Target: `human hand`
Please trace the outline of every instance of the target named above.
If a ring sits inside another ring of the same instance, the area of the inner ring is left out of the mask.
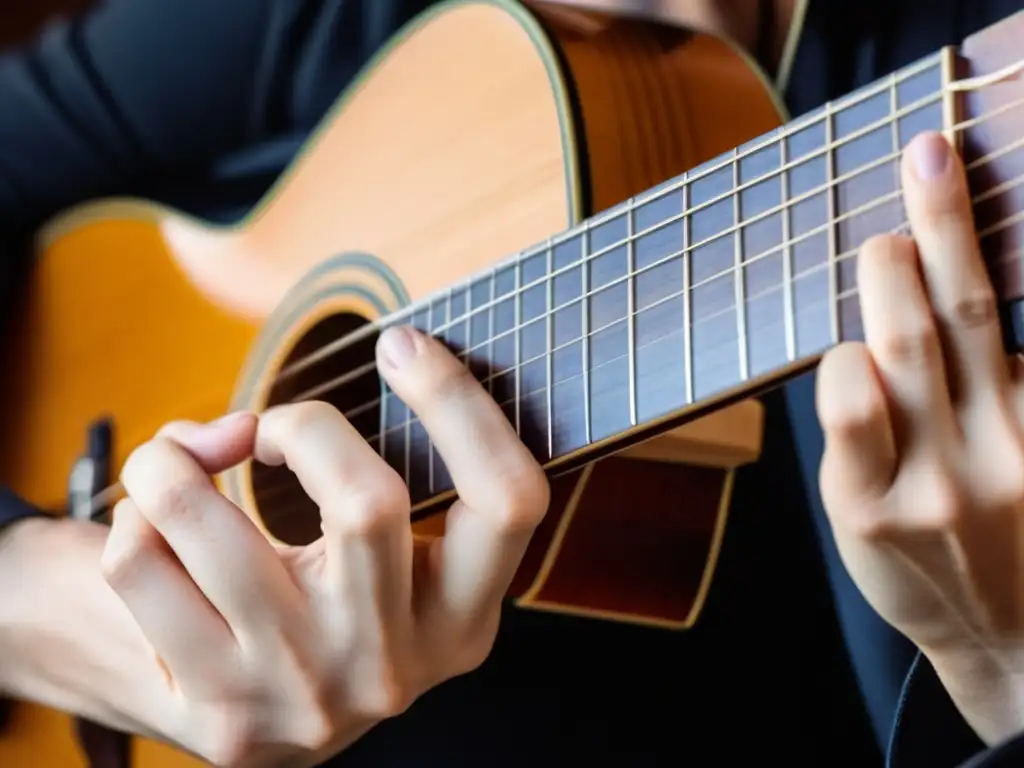
[[[387,381],[421,419],[447,465],[460,497],[448,514],[445,537],[423,547],[412,539],[409,497],[404,483],[333,407],[315,401],[276,408],[259,417],[239,413],[211,425],[173,423],[132,454],[121,473],[127,498],[118,504],[103,558],[106,579],[131,612],[155,653],[150,679],[155,703],[144,719],[149,727],[219,766],[314,765],[345,747],[380,720],[399,714],[428,688],[480,666],[492,648],[504,596],[532,534],[545,513],[549,497],[547,480],[498,407],[463,366],[434,340],[407,328],[384,333],[378,348],[378,364]],[[306,547],[274,547],[242,512],[217,491],[208,477],[251,456],[268,465],[286,463],[321,510],[324,536]]]
[[[1024,439],[1024,368],[1003,349],[995,294],[980,253],[962,163],[940,135],[917,136],[904,154],[902,170],[905,203],[914,238],[891,236],[872,238],[860,251],[858,278],[866,344],[842,344],[824,357],[818,373],[818,412],[827,440],[819,481],[843,561],[864,595],[882,617],[912,640],[928,657],[963,715],[983,739],[992,743],[1024,728]]]

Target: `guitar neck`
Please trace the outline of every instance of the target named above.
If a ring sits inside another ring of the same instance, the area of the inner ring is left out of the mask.
[[[1021,99],[1020,88],[1007,95],[993,84],[984,98],[957,86],[958,52],[947,48],[664,183],[376,324],[410,323],[444,340],[468,365],[501,406],[528,448],[550,471],[571,467],[778,383],[814,365],[828,347],[863,337],[856,280],[856,250],[871,235],[908,230],[899,173],[901,151],[920,131],[938,130],[957,140],[970,169],[979,233],[1001,298],[1016,299],[1024,283],[1020,257],[1022,196],[1007,160],[1024,160],[1013,98]],[[423,427],[387,386],[383,385],[370,441],[404,475],[417,505],[452,491],[451,482]]]

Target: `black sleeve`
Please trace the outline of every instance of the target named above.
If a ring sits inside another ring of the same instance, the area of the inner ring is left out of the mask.
[[[27,253],[26,240],[46,219],[68,206],[92,198],[111,195],[145,195],[172,177],[197,173],[218,154],[255,138],[266,126],[261,73],[273,53],[267,42],[271,9],[284,6],[269,0],[176,0],[172,4],[153,0],[108,0],[80,18],[53,24],[27,46],[0,53],[0,298],[6,303]]]
[[[267,126],[262,102],[270,90],[260,87],[261,62],[274,52],[265,44],[271,27],[269,11],[285,5],[271,0],[108,0],[80,18],[51,25],[30,44],[0,52],[0,356],[4,346],[2,336],[17,289],[28,266],[30,236],[44,221],[66,207],[96,197],[121,194],[143,194],[181,173],[196,172],[225,150],[255,139]],[[41,513],[0,487],[0,530],[16,520]]]
[[[28,46],[0,54],[0,241],[8,239],[10,228],[33,229],[62,208],[99,196],[128,195],[164,198],[163,190],[190,186],[197,191],[208,182],[212,167],[232,153],[311,131],[369,57],[406,20],[431,3],[424,0],[107,0],[79,18],[54,24]]]
[[[0,487],[0,534],[10,525],[18,521],[34,517],[40,517],[45,516],[42,512],[11,492],[7,488]]]
[[[144,197],[213,218],[238,213],[256,201],[315,125],[363,64],[398,25],[430,3],[417,0],[107,0],[82,17],[53,24],[28,45],[0,53],[0,365],[2,369],[3,337],[13,300],[30,261],[30,238],[46,220],[68,207],[94,198],[116,195]],[[4,491],[0,496],[0,525],[33,512],[24,503]],[[237,156],[262,158],[263,168],[236,179]]]
[[[993,748],[987,748],[959,713],[927,658],[920,653],[913,663],[904,685],[895,720],[888,752],[887,768],[1011,768],[1020,768],[1024,763],[1024,732]]]

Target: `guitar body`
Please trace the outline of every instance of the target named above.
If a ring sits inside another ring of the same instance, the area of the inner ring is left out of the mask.
[[[741,55],[723,41],[653,24],[502,2],[446,2],[411,25],[339,100],[303,153],[249,217],[232,227],[214,226],[140,200],[99,201],[67,211],[40,233],[36,263],[4,349],[5,374],[0,381],[0,482],[56,514],[66,509],[69,470],[85,448],[87,426],[100,417],[111,418],[113,473],[136,446],[172,418],[211,419],[234,407],[263,408],[280,397],[269,382],[294,355],[458,281],[613,204],[777,126],[783,119],[766,83]],[[521,606],[678,628],[692,626],[707,591],[725,521],[734,466],[757,459],[761,436],[760,405],[747,400],[643,444],[553,478],[553,503],[512,586]],[[67,716],[40,707],[18,705],[0,744],[0,765],[85,765]],[[249,466],[221,477],[222,488],[272,537],[300,542],[313,534],[287,526],[256,471]],[[135,766],[187,768],[196,761],[164,746],[137,738],[133,747]],[[440,513],[416,522],[418,534],[430,537],[444,528]],[[345,370],[366,361],[341,354],[333,364]]]

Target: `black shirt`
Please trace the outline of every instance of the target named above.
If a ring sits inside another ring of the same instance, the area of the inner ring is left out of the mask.
[[[431,3],[411,0],[179,0],[172,3],[112,0],[80,22],[54,25],[38,43],[0,58],[0,302],[18,288],[26,237],[48,217],[76,202],[111,194],[147,196],[209,218],[232,219],[253,204],[288,162],[352,77],[398,26]],[[794,117],[850,91],[1022,8],[1022,0],[810,0],[783,97]],[[973,755],[987,766],[1018,764],[1024,757],[1024,741],[987,753],[955,711],[925,660],[919,658],[906,682],[889,755],[893,768],[943,768],[961,764]],[[0,493],[0,524],[32,513],[32,508],[5,492]]]

